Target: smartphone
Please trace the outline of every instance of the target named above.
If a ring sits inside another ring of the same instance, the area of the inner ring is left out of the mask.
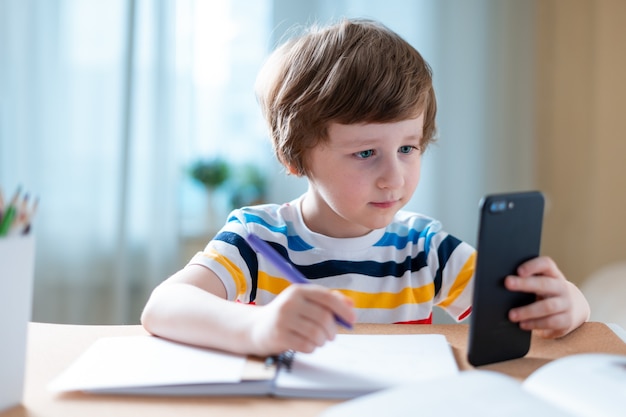
[[[513,308],[529,304],[536,300],[535,294],[509,291],[504,286],[504,278],[509,275],[517,275],[517,267],[526,261],[538,256],[540,252],[544,206],[544,198],[542,193],[537,191],[487,195],[481,200],[472,311],[470,318],[468,345],[468,360],[472,365],[477,366],[523,357],[530,348],[531,332],[522,329],[508,319],[508,312]]]

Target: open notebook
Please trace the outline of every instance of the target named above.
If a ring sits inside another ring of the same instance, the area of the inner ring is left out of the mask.
[[[55,392],[82,391],[94,393],[147,395],[270,395],[285,397],[331,398],[351,398],[383,389],[431,378],[456,374],[458,369],[452,350],[443,335],[366,335],[342,334],[310,354],[299,353],[272,361],[263,360],[185,345],[150,336],[111,337],[99,339],[59,376],[50,383],[49,388]]]
[[[330,407],[319,417],[359,417],[367,415],[391,415],[398,417],[447,415],[471,417],[622,417],[626,415],[624,402],[626,394],[626,355],[586,353],[572,355],[557,359],[542,366],[522,382],[506,375],[485,369],[462,372],[454,375],[397,387],[368,395]],[[415,393],[419,393],[420,399],[416,406]]]

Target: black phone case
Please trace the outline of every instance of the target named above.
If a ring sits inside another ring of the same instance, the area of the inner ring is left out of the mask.
[[[480,218],[477,246],[477,254],[474,284],[473,302],[468,341],[468,360],[472,365],[477,366],[523,357],[530,348],[531,332],[523,330],[507,318],[510,309],[531,303],[536,299],[535,294],[508,291],[504,286],[504,280],[507,275],[516,275],[517,267],[524,262],[539,255],[540,250],[544,205],[544,196],[538,191],[488,195],[481,201]]]

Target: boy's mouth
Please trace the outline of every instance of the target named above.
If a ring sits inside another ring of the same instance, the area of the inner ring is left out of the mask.
[[[392,207],[397,204],[399,200],[391,200],[387,201],[371,202],[370,204],[375,207],[378,208],[384,209]]]

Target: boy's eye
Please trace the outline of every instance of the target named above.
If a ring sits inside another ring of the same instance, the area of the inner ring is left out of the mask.
[[[400,153],[407,154],[411,153],[413,150],[417,150],[420,149],[414,146],[406,145],[400,147],[399,150]]]
[[[359,158],[364,159],[371,157],[374,154],[374,150],[370,149],[371,150],[366,150],[355,153],[355,156]]]

